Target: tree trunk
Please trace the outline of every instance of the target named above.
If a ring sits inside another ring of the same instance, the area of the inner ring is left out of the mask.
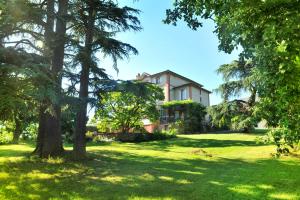
[[[81,72],[80,79],[80,90],[79,95],[80,101],[79,108],[76,114],[75,127],[75,134],[73,152],[74,150],[74,157],[77,159],[84,159],[86,156],[86,144],[85,135],[86,131],[87,115],[87,105],[88,91],[89,71],[89,67],[82,65],[83,68]]]
[[[85,137],[86,133],[87,113],[88,95],[89,79],[89,75],[90,67],[92,63],[92,50],[93,36],[95,16],[92,3],[89,6],[89,13],[87,21],[86,33],[85,38],[85,48],[83,53],[85,56],[81,62],[81,66],[82,68],[80,76],[79,107],[76,115],[75,126],[75,134],[73,150],[74,155],[75,159],[82,159],[86,158],[86,139]]]
[[[34,151],[33,152],[34,154],[38,154],[41,158],[42,156],[42,154],[44,137],[46,122],[46,114],[45,116],[46,107],[45,107],[42,102],[42,106],[40,106],[39,117],[39,125],[37,139],[36,143],[36,147]]]
[[[22,133],[23,129],[22,128],[22,123],[20,119],[19,120],[18,116],[16,116],[14,117],[15,125],[15,129],[13,133],[13,143],[16,144],[19,142],[19,138]]]
[[[61,133],[61,125],[60,121],[61,111],[61,106],[60,102],[61,98],[61,72],[63,67],[64,57],[65,34],[66,32],[66,18],[67,12],[68,0],[58,0],[58,10],[56,24],[56,29],[55,34],[53,33],[54,21],[53,19],[54,15],[54,0],[47,0],[47,25],[45,33],[45,39],[49,49],[46,56],[50,56],[51,68],[51,72],[55,79],[55,89],[56,102],[50,102],[50,106],[54,112],[52,113],[46,112],[44,105],[41,107],[39,121],[39,130],[36,148],[34,152],[38,154],[41,157],[58,156],[63,153],[63,149]]]
[[[256,94],[257,92],[255,88],[252,88],[250,97],[249,98],[248,103],[249,107],[253,107],[255,103],[256,99]]]
[[[256,88],[252,88],[251,90],[251,94],[247,103],[248,103],[248,115],[251,115],[252,117],[253,112],[252,110],[255,104],[256,100],[256,92],[257,94]],[[244,128],[244,131],[242,132],[246,133],[250,133],[252,130],[253,132],[254,126],[253,124],[249,124],[249,126]]]

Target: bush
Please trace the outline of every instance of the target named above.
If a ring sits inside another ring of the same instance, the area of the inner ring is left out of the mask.
[[[12,142],[13,138],[13,134],[10,132],[1,132],[0,135],[0,144],[7,144],[11,142]]]
[[[109,142],[113,141],[128,142],[142,142],[158,140],[163,140],[172,138],[176,137],[176,134],[172,132],[162,131],[164,132],[156,131],[152,134],[153,133],[101,133],[89,135],[89,137],[92,137],[92,141],[95,142]]]
[[[13,138],[13,134],[10,127],[8,126],[11,125],[6,122],[0,122],[0,144],[6,144],[12,142]]]
[[[12,142],[13,138],[13,133],[5,131],[1,131],[0,136],[0,144],[7,144],[11,142]]]
[[[175,122],[170,124],[167,131],[163,131],[163,132],[167,132],[165,133],[171,135],[176,135],[184,132],[185,128],[185,121],[181,120],[179,120]]]
[[[156,131],[152,134],[153,136],[153,140],[163,140],[168,139],[175,138],[177,134],[177,133],[178,132],[173,129],[172,131],[166,130],[160,131]]]
[[[275,144],[277,147],[275,156],[278,157],[282,155],[287,155],[292,151],[296,152],[299,151],[300,147],[300,136],[296,133],[295,133],[288,129],[284,128],[274,128],[270,130],[269,130],[266,135],[258,137],[257,140],[258,143],[269,144]]]
[[[298,133],[290,130],[291,129],[283,128],[273,128],[269,133],[272,137],[274,142],[277,147],[277,153],[278,155],[283,154],[288,154],[290,151],[290,149],[294,151],[298,151],[299,150],[300,142],[300,138],[299,134],[296,134]]]
[[[32,123],[28,125],[25,129],[21,136],[22,139],[27,140],[35,140],[37,139],[38,129],[38,123]]]

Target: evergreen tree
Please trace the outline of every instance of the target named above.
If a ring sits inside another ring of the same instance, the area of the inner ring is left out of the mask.
[[[234,61],[230,64],[223,65],[218,68],[217,73],[222,75],[225,83],[221,84],[216,91],[221,93],[224,102],[219,105],[211,107],[210,112],[212,118],[215,125],[226,125],[233,129],[238,130],[242,130],[245,132],[250,132],[258,122],[254,112],[257,98],[257,85],[255,77],[255,68],[251,60],[241,60],[237,61]],[[245,100],[239,100],[231,101],[230,98],[235,96],[239,96],[242,91],[250,93],[250,97]],[[229,112],[227,116],[225,112]],[[224,116],[221,119],[220,116]],[[228,119],[224,119],[225,116]],[[222,120],[219,123],[218,120]]]
[[[1,1],[1,16],[0,20],[2,21],[0,33],[0,40],[3,48],[10,46],[17,51],[22,50],[29,54],[34,53],[44,58],[43,62],[36,66],[34,73],[40,75],[35,79],[40,81],[35,83],[40,92],[38,96],[40,109],[39,129],[37,145],[35,152],[42,157],[47,157],[50,155],[59,155],[62,151],[62,145],[60,129],[60,109],[61,71],[63,66],[64,54],[67,7],[68,1],[64,0],[54,1],[55,0],[40,1],[20,0],[12,1]],[[54,32],[54,26],[56,30]]]
[[[79,159],[85,157],[86,151],[85,137],[87,118],[87,105],[97,101],[91,97],[97,98],[102,88],[103,82],[108,81],[109,77],[102,68],[99,67],[99,63],[96,54],[99,54],[105,56],[109,56],[113,59],[115,69],[116,67],[117,60],[127,58],[132,53],[137,54],[137,50],[133,47],[114,38],[114,37],[118,32],[131,30],[136,31],[140,30],[139,21],[135,15],[140,11],[127,7],[122,8],[112,1],[102,0],[95,0],[85,1],[79,0],[73,2],[71,12],[72,19],[71,28],[72,34],[70,40],[72,46],[76,52],[76,56],[74,60],[73,67],[80,66],[79,75],[69,72],[68,74],[71,78],[71,82],[80,83],[80,85],[78,94],[79,98],[77,113],[75,123],[74,152],[75,157]],[[90,87],[92,91],[88,91]]]

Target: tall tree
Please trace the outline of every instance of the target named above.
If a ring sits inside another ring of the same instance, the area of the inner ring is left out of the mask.
[[[104,129],[111,129],[114,131],[120,131],[123,133],[128,133],[131,129],[143,127],[142,119],[148,119],[153,122],[157,121],[159,118],[159,113],[156,107],[157,100],[164,100],[164,95],[162,89],[156,85],[150,83],[138,82],[126,81],[121,83],[116,87],[116,91],[104,93],[102,98],[100,102],[100,106],[96,113],[96,119],[103,128]]]
[[[267,110],[262,110],[262,112],[267,112],[266,119],[279,127],[279,135],[283,136],[281,142],[285,138],[293,138],[299,141],[300,133],[300,61],[300,29],[298,25],[300,18],[300,4],[299,0],[288,0],[284,1],[270,0],[263,1],[257,0],[240,0],[216,1],[212,0],[204,1],[182,0],[176,1],[172,10],[167,10],[167,17],[165,22],[175,24],[179,19],[184,19],[192,29],[196,29],[202,25],[201,19],[212,19],[216,24],[216,28],[215,32],[218,36],[220,42],[219,49],[229,53],[235,48],[242,46],[242,52],[239,57],[247,59],[251,58],[257,70],[258,86],[258,91],[263,107],[271,107],[272,113]]]
[[[221,93],[223,101],[219,106],[215,106],[210,109],[210,112],[214,122],[215,122],[217,126],[221,122],[217,122],[218,116],[223,115],[228,118],[229,122],[227,125],[233,129],[238,130],[242,130],[246,132],[250,132],[254,127],[257,123],[257,116],[255,116],[255,108],[257,97],[257,85],[255,75],[255,68],[251,60],[238,60],[231,63],[222,65],[218,68],[217,73],[222,75],[223,79],[226,83],[221,84],[216,91]],[[249,98],[245,100],[230,101],[230,97],[239,96],[242,91],[246,92],[250,94]],[[230,112],[227,117],[223,112]]]
[[[68,0],[48,0],[44,1],[40,0],[35,1],[25,0],[18,0],[14,1],[1,1],[1,16],[0,20],[4,23],[1,24],[0,39],[4,48],[9,45],[16,50],[22,49],[28,53],[35,53],[45,58],[35,71],[43,75],[44,79],[40,78],[35,79],[41,81],[35,85],[40,89],[39,97],[41,109],[40,114],[39,131],[36,150],[34,151],[42,157],[47,157],[50,155],[59,155],[62,151],[62,146],[60,128],[60,102],[61,80],[61,72],[63,64],[66,27],[66,21]]]
[[[46,13],[47,19],[45,27],[45,57],[49,58],[51,75],[53,82],[54,100],[47,102],[48,106],[44,101],[41,106],[39,124],[38,136],[37,141],[37,145],[35,151],[38,154],[42,157],[54,156],[59,155],[63,152],[63,147],[62,143],[60,118],[61,112],[61,92],[62,72],[64,61],[64,55],[66,36],[67,13],[68,9],[68,0],[58,0],[58,3],[56,5],[54,0],[47,0],[47,4]],[[50,108],[52,112],[47,112],[45,111]],[[57,13],[55,13],[55,7],[57,7]]]
[[[78,109],[75,122],[74,154],[77,159],[84,158],[86,154],[86,149],[85,138],[87,118],[87,106],[91,99],[89,97],[93,96],[95,97],[99,96],[99,84],[101,84],[101,79],[105,79],[108,80],[108,76],[103,69],[99,68],[96,55],[97,53],[106,56],[111,56],[116,66],[117,59],[123,59],[127,57],[132,53],[137,54],[137,50],[130,45],[117,40],[113,38],[117,32],[131,30],[136,31],[140,30],[139,21],[135,15],[139,13],[139,11],[135,9],[127,7],[120,8],[114,1],[108,0],[97,0],[83,1],[79,0],[72,3],[72,12],[73,20],[71,26],[74,34],[70,41],[77,51],[77,54],[75,60],[75,66],[80,64],[80,75],[79,77],[73,74],[73,79],[77,79],[80,84],[79,91],[79,96]],[[92,88],[92,92],[89,92],[89,88]]]

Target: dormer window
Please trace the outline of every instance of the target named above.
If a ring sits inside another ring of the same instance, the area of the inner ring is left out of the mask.
[[[158,84],[160,84],[160,77],[156,77],[155,79],[155,83]]]

